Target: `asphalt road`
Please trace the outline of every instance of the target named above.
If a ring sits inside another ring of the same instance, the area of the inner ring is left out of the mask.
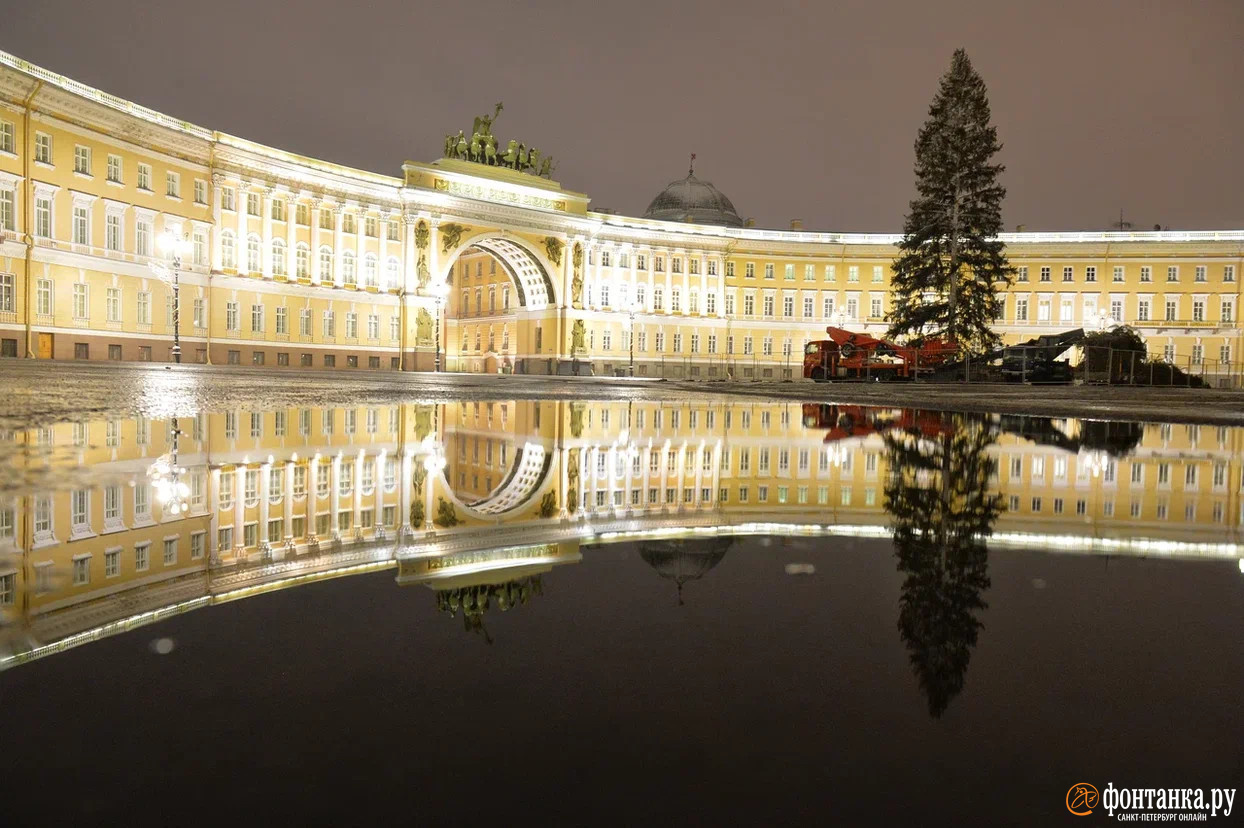
[[[791,401],[923,408],[947,410],[1192,423],[1244,425],[1244,392],[1202,389],[911,383],[807,383],[689,382],[636,379],[311,370],[121,363],[60,363],[7,360],[0,362],[0,428],[10,429],[85,418],[143,415],[153,418],[190,415],[200,410],[383,405],[405,402],[449,402],[486,399],[689,400],[712,394],[727,399],[779,399]]]

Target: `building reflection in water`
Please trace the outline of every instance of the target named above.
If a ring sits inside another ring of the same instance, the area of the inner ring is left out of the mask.
[[[640,545],[640,557],[663,578],[675,582],[678,606],[684,605],[683,588],[687,582],[702,578],[718,565],[734,542],[729,536],[706,539],[642,541]]]
[[[724,547],[706,543],[690,558],[664,543],[678,537],[717,539],[743,534],[888,537],[897,511],[906,523],[899,542],[911,546],[938,532],[964,546],[928,571],[918,550],[900,556],[916,586],[955,578],[952,567],[971,564],[966,529],[955,534],[947,522],[980,520],[954,500],[939,517],[923,492],[945,475],[934,461],[996,470],[991,488],[1002,500],[988,545],[1122,554],[1240,558],[1241,430],[1224,428],[999,417],[956,420],[965,437],[951,436],[944,415],[906,410],[764,402],[733,403],[711,398],[687,402],[496,401],[373,407],[213,411],[165,422],[138,417],[62,423],[0,434],[0,612],[5,628],[2,668],[181,611],[324,578],[404,566],[407,559],[565,543],[642,540],[645,559],[678,587],[712,567]],[[149,471],[172,447],[177,428],[177,509],[160,503]],[[499,593],[457,601],[457,610],[482,630],[483,615],[512,603]],[[972,456],[955,440],[992,438]],[[911,639],[934,643],[912,616]],[[922,529],[917,522],[937,517],[944,525]],[[953,649],[928,653],[954,663]],[[901,480],[911,493],[884,490]],[[535,575],[506,575],[494,584]]]

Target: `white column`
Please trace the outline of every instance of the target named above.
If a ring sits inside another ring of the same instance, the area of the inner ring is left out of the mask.
[[[417,286],[417,262],[418,252],[415,246],[415,227],[418,220],[417,216],[406,213],[403,217],[403,265],[402,269],[403,277],[403,284],[399,286],[407,293],[414,291]]]
[[[318,540],[316,524],[316,512],[318,504],[317,485],[318,470],[320,466],[320,458],[318,453],[310,458],[307,465],[307,490],[305,506],[306,536],[308,540],[314,539]]]
[[[399,504],[400,515],[399,524],[400,529],[415,529],[410,524],[410,511],[412,503],[412,475],[413,469],[412,456],[408,453],[404,453],[401,459],[400,468],[401,478],[399,488],[400,495]]]
[[[260,465],[259,476],[259,520],[257,530],[257,536],[260,546],[267,542],[268,534],[269,504],[269,496],[271,464],[264,463]]]
[[[223,177],[219,174],[212,174],[212,231],[210,269],[217,271],[221,268],[221,256],[220,241],[222,225],[221,190],[223,183]]]
[[[296,248],[297,238],[296,233],[297,221],[297,199],[292,192],[287,202],[285,215],[286,223],[286,258],[285,265],[287,277],[292,278],[297,278],[297,261]]]
[[[429,241],[428,264],[431,281],[441,281],[446,278],[446,274],[441,272],[440,261],[439,221],[435,220],[429,220]]]
[[[238,187],[235,203],[237,226],[237,237],[235,241],[235,265],[237,273],[244,273],[249,271],[245,265],[247,260],[248,215],[247,211],[248,190],[244,184]]]
[[[330,479],[330,536],[336,538],[338,534],[338,528],[337,518],[339,509],[340,497],[339,489],[340,471],[342,459],[340,454],[333,456]]]
[[[343,235],[344,205],[337,203],[335,211],[335,222],[333,255],[334,259],[334,271],[333,282],[340,285],[343,281],[342,273],[343,250]]]
[[[260,206],[262,220],[261,251],[261,270],[265,279],[271,279],[273,274],[272,269],[272,259],[271,252],[273,237],[273,225],[271,215],[271,207],[273,188],[265,187],[261,193]]]
[[[284,485],[284,537],[288,540],[293,538],[293,521],[295,505],[294,489],[295,463],[290,460],[285,462]]]
[[[384,507],[384,487],[385,467],[387,463],[387,453],[383,451],[373,460],[376,464],[374,510],[374,525],[380,526],[383,519]]]
[[[314,197],[311,202],[310,213],[310,229],[309,236],[310,250],[309,273],[312,283],[319,283],[321,276],[318,249],[320,245],[320,219],[322,204],[322,200]]]
[[[352,509],[353,515],[351,523],[355,531],[359,531],[362,500],[362,487],[364,459],[363,453],[359,452],[354,459],[354,485],[352,491]],[[375,484],[375,478],[373,474],[373,484]]]
[[[354,242],[355,262],[355,284],[360,286],[363,282],[362,275],[365,243],[365,227],[367,208],[364,206],[359,208],[355,224]]]
[[[244,540],[245,504],[245,475],[247,470],[245,466],[238,466],[234,471],[235,478],[234,491],[235,496],[234,501],[234,550],[241,549]]]
[[[207,552],[210,560],[215,560],[218,556],[217,544],[219,535],[220,491],[220,482],[221,470],[217,468],[211,468],[209,474],[209,494],[208,501],[210,512],[209,531],[210,535],[207,539]]]

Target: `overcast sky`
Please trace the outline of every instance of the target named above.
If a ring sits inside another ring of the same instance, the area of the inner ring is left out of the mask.
[[[898,232],[913,189],[913,140],[953,49],[963,45],[987,83],[1007,169],[1006,223],[1036,229],[1106,229],[1123,212],[1139,228],[1244,228],[1244,3],[1239,0],[1105,0],[842,2],[632,0],[628,2],[341,0],[98,0],[0,2],[0,48],[99,88],[204,126],[312,156],[396,176],[405,159],[430,160],[440,156],[445,133],[470,129],[472,117],[506,102],[494,131],[553,154],[562,185],[591,195],[593,206],[639,215],[664,184],[686,173],[689,152],[697,153],[697,176],[711,180],[761,226],[784,227],[797,216],[811,229]]]

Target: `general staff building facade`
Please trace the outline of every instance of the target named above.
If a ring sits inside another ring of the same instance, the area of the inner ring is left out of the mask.
[[[373,370],[445,370],[544,373],[596,372],[691,378],[781,379],[798,376],[803,345],[832,324],[877,335],[884,332],[897,235],[764,230],[749,226],[720,192],[691,173],[659,192],[643,218],[591,211],[588,198],[521,164],[481,163],[471,151],[430,163],[406,162],[394,178],[295,155],[171,118],[0,52],[0,355],[17,358],[168,361],[173,343],[173,291],[152,270],[157,238],[168,230],[186,240],[180,278],[179,335],[185,362]],[[1003,236],[1018,274],[996,325],[1007,343],[1077,327],[1135,326],[1146,339],[1151,354],[1238,385],[1243,342],[1239,320],[1243,231],[1014,233]]]

